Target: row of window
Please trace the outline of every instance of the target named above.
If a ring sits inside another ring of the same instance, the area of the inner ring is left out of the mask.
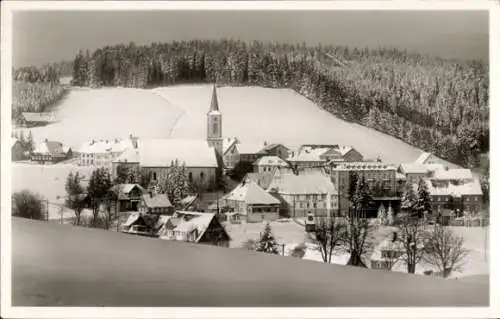
[[[311,194],[307,195],[295,195],[295,200],[303,200],[314,201],[321,200],[325,201],[327,199],[327,195],[325,194]],[[335,195],[331,195],[331,199],[332,201],[336,201],[336,197]]]
[[[296,202],[296,207],[301,208],[327,208],[327,203],[325,202],[312,203],[306,202],[307,203],[302,202],[298,202],[297,204]],[[333,202],[331,207],[336,206],[336,202]]]
[[[33,161],[48,161],[52,159],[52,156],[50,155],[34,155],[31,157]]]
[[[158,178],[157,172],[153,172],[152,175],[153,180],[155,180],[155,182]],[[188,172],[188,177],[189,181],[191,181],[193,180],[193,176],[192,172]],[[201,171],[199,175],[201,180],[204,180],[205,176],[205,174],[206,173],[202,172]]]
[[[445,196],[441,197],[442,196],[438,196],[436,197],[431,197],[431,201],[435,201],[439,202],[444,201],[449,201],[449,197]],[[479,199],[478,197],[470,198],[472,197],[466,197],[465,200],[466,202],[470,202],[472,198],[474,200],[472,201],[479,201]]]

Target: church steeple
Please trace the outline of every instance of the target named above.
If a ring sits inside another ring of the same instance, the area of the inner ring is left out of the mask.
[[[212,98],[209,112],[212,111],[219,111],[219,110],[217,95],[215,82],[213,86]]]
[[[210,108],[207,114],[207,141],[211,147],[213,146],[218,155],[222,156],[223,149],[222,126],[222,115],[219,109],[216,89],[216,85],[214,84],[213,88],[211,101]]]

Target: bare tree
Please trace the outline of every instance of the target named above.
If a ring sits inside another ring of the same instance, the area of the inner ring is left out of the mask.
[[[398,239],[402,244],[404,251],[402,258],[407,263],[407,272],[414,274],[416,270],[416,265],[420,262],[424,255],[424,249],[425,243],[428,237],[425,227],[424,220],[408,215],[400,220],[398,226]]]
[[[364,217],[364,213],[360,210],[355,209],[351,209],[347,218],[346,235],[346,248],[350,254],[348,265],[363,267],[368,267],[363,263],[362,257],[368,254],[371,248],[372,241],[373,227],[368,219]]]
[[[465,258],[468,254],[468,250],[464,248],[464,238],[458,235],[454,234],[452,230],[437,224],[429,234],[429,239],[425,247],[423,258],[426,262],[434,266],[436,266],[445,278],[449,276],[454,271],[460,270],[463,262]]]
[[[315,233],[310,235],[310,238],[320,252],[324,263],[331,263],[332,254],[339,248],[344,244],[347,234],[346,227],[346,223],[342,221],[337,220],[336,218],[332,218],[327,222],[323,221],[318,225],[316,226]]]

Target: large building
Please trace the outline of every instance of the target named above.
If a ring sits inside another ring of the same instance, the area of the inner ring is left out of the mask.
[[[350,205],[348,198],[352,173],[354,173],[360,178],[364,178],[368,185],[372,189],[376,189],[380,194],[374,194],[374,198],[382,198],[386,201],[392,201],[396,200],[397,196],[398,185],[396,181],[396,168],[394,165],[386,164],[379,162],[350,162],[340,164],[331,170],[332,179],[339,191],[339,195],[340,209],[341,213],[346,213]]]
[[[131,135],[128,139],[98,140],[92,139],[84,144],[78,151],[79,166],[91,166],[111,168],[113,160],[117,159],[121,155],[128,149],[132,149],[136,147],[136,139]]]
[[[276,171],[275,175],[269,186],[267,191],[271,194],[280,199],[282,206],[283,214],[293,217],[306,217],[309,213],[314,214],[316,218],[323,218],[337,215],[338,211],[338,191],[328,175],[318,171],[305,171],[298,174],[287,172]]]
[[[223,165],[222,161],[223,153],[222,122],[222,114],[219,109],[215,86],[214,89],[209,110],[207,114],[207,140],[190,140],[159,138],[139,138],[134,140],[134,147],[126,150],[123,154],[112,161],[112,173],[115,178],[118,165],[123,165],[133,169],[143,169],[151,174],[153,181],[161,181],[165,179],[173,163],[178,160],[179,165],[185,165],[190,180],[195,186],[207,189],[212,189],[217,185]]]
[[[361,154],[351,146],[345,146],[334,144],[304,144],[297,150],[288,152],[289,156],[287,160],[291,164],[293,168],[298,169],[307,168],[324,167],[328,165],[347,162],[359,162],[364,160]]]

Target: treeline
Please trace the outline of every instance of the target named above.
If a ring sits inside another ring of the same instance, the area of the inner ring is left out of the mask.
[[[489,150],[488,66],[480,62],[470,61],[450,61],[392,49],[363,49],[328,46],[307,47],[303,45],[248,43],[232,40],[214,41],[187,41],[139,46],[132,43],[128,45],[107,46],[92,52],[80,52],[75,58],[73,65],[73,85],[95,87],[106,86],[145,87],[197,82],[216,82],[227,85],[253,85],[278,88],[290,88],[307,97],[326,110],[343,119],[362,124],[391,135],[457,164],[471,167],[479,165],[479,154]]]
[[[71,76],[73,61],[65,61],[60,63],[48,64],[41,67],[30,66],[13,69],[13,89],[12,112],[12,118],[16,124],[19,122],[22,112],[45,112],[50,107],[62,99],[66,92],[63,85],[61,85],[60,80],[62,76]]]
[[[20,120],[21,114],[24,112],[45,112],[50,107],[62,99],[66,93],[66,89],[60,85],[53,85],[49,83],[41,82],[34,83],[17,81],[13,83],[12,114],[12,118],[17,124]]]

